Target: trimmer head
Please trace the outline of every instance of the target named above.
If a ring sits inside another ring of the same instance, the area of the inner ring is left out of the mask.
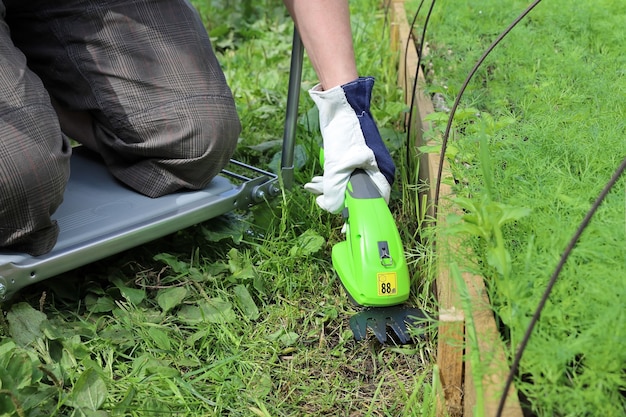
[[[389,307],[381,307],[367,308],[360,312],[350,318],[350,327],[353,332],[355,340],[359,341],[365,339],[367,335],[367,328],[370,328],[380,343],[383,344],[387,342],[387,334],[390,329],[400,344],[406,344],[410,343],[412,339],[408,331],[408,327],[417,327],[420,321],[426,318],[423,312],[417,309],[403,306],[393,306]]]
[[[350,299],[366,309],[351,318],[350,325],[356,340],[365,339],[368,328],[372,329],[378,340],[384,344],[387,340],[387,331],[392,330],[400,344],[410,343],[411,339],[407,326],[417,325],[417,321],[426,316],[419,310],[403,306],[410,294],[410,279],[402,242],[393,217],[386,202],[367,174],[361,170],[357,170],[352,174],[347,190],[343,215],[346,223],[346,240],[338,243],[333,247],[332,256],[333,265]]]
[[[332,248],[332,260],[334,268],[349,296],[359,305],[367,307],[382,307],[402,304],[408,299],[410,291],[410,279],[402,242],[393,217],[386,202],[365,171],[357,170],[351,176],[346,195],[343,215],[345,222],[346,240],[338,243]]]

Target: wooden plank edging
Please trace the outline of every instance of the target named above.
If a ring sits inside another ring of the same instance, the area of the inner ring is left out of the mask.
[[[462,261],[456,255],[461,247],[459,239],[446,236],[438,232],[436,247],[438,272],[436,283],[440,319],[437,352],[437,362],[443,389],[443,398],[438,398],[437,416],[460,416],[471,417],[475,415],[494,416],[497,410],[499,400],[509,369],[502,341],[498,331],[484,283],[483,277],[463,272],[462,277],[468,289],[472,307],[472,316],[476,333],[481,367],[484,411],[475,410],[477,392],[470,362],[464,361],[464,357],[470,357],[471,347],[466,341],[467,328],[458,289],[450,273],[449,264]],[[398,85],[404,90],[405,102],[414,105],[411,129],[415,132],[417,147],[428,143],[423,133],[430,128],[425,117],[434,111],[432,102],[423,92],[425,79],[421,69],[417,72],[417,88],[413,97],[412,92],[418,61],[417,51],[410,30],[403,0],[392,0],[389,5],[391,14],[391,46],[398,56]],[[428,199],[430,207],[434,197],[434,190],[439,164],[439,154],[421,154],[419,178],[429,184]],[[445,226],[445,216],[453,210],[447,202],[454,193],[449,185],[441,184],[437,224]],[[503,416],[523,417],[522,411],[515,388],[513,386],[508,394]],[[448,165],[444,163],[443,177],[451,177]],[[429,207],[429,215],[434,211]]]

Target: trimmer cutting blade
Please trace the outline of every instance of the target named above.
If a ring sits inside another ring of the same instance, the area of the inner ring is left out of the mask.
[[[332,251],[333,265],[348,295],[357,304],[367,308],[351,318],[350,323],[356,340],[365,339],[368,328],[372,329],[378,340],[384,344],[387,340],[387,331],[391,330],[398,337],[394,338],[402,344],[411,342],[407,326],[418,325],[418,320],[425,318],[424,313],[417,309],[402,306],[409,299],[410,287],[410,278],[402,244],[395,222],[387,204],[367,174],[361,170],[356,170],[351,176],[347,190],[343,215],[346,223],[346,240],[335,245]]]
[[[413,308],[401,306],[393,306],[389,307],[381,307],[367,308],[360,312],[350,318],[350,326],[356,340],[359,341],[365,339],[367,335],[367,328],[371,329],[378,340],[381,344],[387,343],[387,334],[390,329],[393,333],[392,339],[396,340],[401,344],[406,344],[410,343],[412,339],[408,331],[408,327],[418,327],[420,321],[426,318],[424,314],[421,310]]]

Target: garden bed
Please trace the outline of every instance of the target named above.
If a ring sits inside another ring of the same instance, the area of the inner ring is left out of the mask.
[[[466,321],[457,287],[450,273],[449,262],[455,258],[455,249],[460,245],[440,234],[437,239],[438,255],[438,271],[436,283],[440,322],[438,336],[437,359],[443,390],[438,406],[438,415],[475,416],[474,408],[477,402],[475,385],[471,364],[463,358],[471,355],[466,340]],[[481,377],[484,387],[483,398],[478,401],[484,403],[484,415],[494,415],[497,408],[497,402],[502,391],[508,367],[482,277],[471,274],[462,274],[469,289],[473,307],[473,314],[483,365],[487,368]],[[412,129],[415,134],[415,147],[433,144],[424,134],[431,128],[427,117],[434,112],[432,101],[424,91],[425,80],[422,70],[417,71],[418,53],[414,36],[410,35],[410,30],[405,11],[405,0],[392,2],[392,15],[394,24],[391,39],[399,53],[398,84],[404,89],[407,106],[413,104]],[[433,215],[432,204],[439,165],[439,154],[425,153],[420,156],[420,179],[428,184],[427,199],[429,206],[429,213]],[[513,388],[508,398],[504,416],[522,416],[522,411]],[[437,221],[441,227],[448,212],[455,209],[448,205],[441,208],[437,216]],[[441,188],[442,202],[454,195],[450,185],[443,184]],[[451,175],[446,163],[442,169],[445,176]],[[413,93],[416,72],[418,77],[417,88]]]
[[[545,2],[516,28],[476,74],[453,126],[451,144],[448,149],[438,219],[437,249],[440,265],[437,285],[441,314],[438,360],[448,410],[455,415],[484,415],[472,406],[482,402],[485,415],[493,415],[512,359],[550,278],[574,231],[626,152],[624,116],[624,78],[623,33],[613,30],[626,14],[624,3],[603,0],[602,4],[582,2],[572,11],[565,2]],[[624,265],[624,179],[606,199],[565,266],[523,356],[516,381],[522,407],[512,391],[508,397],[506,415],[536,415],[624,415],[626,402],[624,398],[626,359],[623,346],[626,339]],[[434,12],[426,39],[431,42],[429,58],[422,62],[429,70],[416,101],[415,131],[428,133],[417,138],[419,144],[437,145],[449,109],[467,73],[485,49],[527,5],[516,1],[440,5]],[[436,177],[439,154],[422,155],[423,177],[432,182]],[[430,115],[432,104],[425,98],[435,95],[443,103],[438,114]],[[488,216],[496,212],[516,221],[506,224]],[[464,291],[468,291],[471,308],[465,303]],[[463,280],[449,279],[461,271]]]

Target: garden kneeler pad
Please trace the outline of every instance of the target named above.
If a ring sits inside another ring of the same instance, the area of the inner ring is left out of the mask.
[[[0,251],[0,303],[9,299],[21,288],[166,235],[237,209],[243,209],[279,195],[280,191],[278,175],[231,159],[230,165],[205,188],[197,191],[181,191],[154,199],[140,194],[126,187],[113,178],[97,155],[83,147],[73,148],[70,178],[64,194],[64,201],[52,217],[59,223],[60,232],[56,246],[47,254],[36,257],[22,253]],[[293,165],[299,94],[302,70],[303,49],[298,32],[294,30],[283,145],[283,157],[281,161],[281,179],[287,188],[293,181]]]

